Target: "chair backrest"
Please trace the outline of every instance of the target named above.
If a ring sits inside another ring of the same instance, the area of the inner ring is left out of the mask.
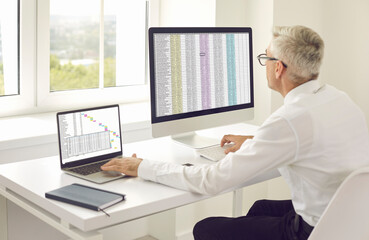
[[[347,177],[338,189],[310,236],[309,240],[369,240],[369,167],[354,171]]]

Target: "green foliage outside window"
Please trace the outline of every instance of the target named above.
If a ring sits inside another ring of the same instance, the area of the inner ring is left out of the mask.
[[[72,90],[79,89],[84,89],[99,88],[99,64],[97,63],[86,66],[82,65],[74,65],[70,63],[63,65],[60,64],[60,60],[54,55],[51,55],[50,60],[50,91]],[[111,58],[105,58],[104,63],[104,87],[116,87],[116,70],[115,59]],[[5,93],[4,88],[4,84],[3,65],[4,64],[0,63],[0,96],[3,96]]]
[[[70,63],[63,65],[60,64],[60,60],[54,55],[51,55],[50,60],[50,91],[72,90],[79,89],[84,89],[99,88],[99,64],[97,63],[86,66],[82,65],[74,65]],[[105,58],[104,63],[104,87],[116,87],[116,69],[115,62],[116,62],[114,58]],[[3,65],[4,64],[0,63],[0,96],[3,96],[5,93],[4,88],[4,84]]]
[[[50,59],[50,91],[72,90],[79,89],[84,89],[99,88],[99,63],[96,63],[88,65],[74,65],[70,62],[61,66],[60,61],[57,56],[51,54]],[[115,71],[115,59],[111,58],[104,58],[104,86],[109,87],[116,86]]]

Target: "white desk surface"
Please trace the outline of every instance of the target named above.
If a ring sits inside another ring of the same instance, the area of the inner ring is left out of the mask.
[[[179,190],[159,184],[130,177],[121,179],[100,185],[67,175],[60,170],[59,156],[0,165],[0,186],[6,191],[48,212],[83,231],[90,231],[125,222],[188,204],[210,197]],[[73,183],[79,183],[126,194],[126,201],[106,209],[111,217],[107,217],[104,213],[90,210],[53,200],[45,199],[45,192]],[[212,164],[212,162],[198,156],[194,150],[174,142],[168,137],[122,145],[125,157],[137,152],[138,157],[162,161],[174,162],[180,164],[186,163],[201,164]],[[244,124],[237,124],[199,132],[203,135],[216,137],[220,140],[224,134],[252,134],[257,130],[255,126]],[[272,171],[248,182],[239,187],[250,185],[279,176],[278,171]]]

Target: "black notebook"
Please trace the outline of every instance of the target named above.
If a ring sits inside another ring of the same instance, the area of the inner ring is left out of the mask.
[[[122,201],[125,199],[125,195],[117,193],[91,187],[79,184],[71,184],[45,193],[45,197],[48,198],[68,203],[90,209],[97,211],[102,211],[106,208]]]

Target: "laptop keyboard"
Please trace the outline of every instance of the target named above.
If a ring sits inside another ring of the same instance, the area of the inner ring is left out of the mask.
[[[77,173],[85,176],[91,174],[102,171],[100,167],[110,160],[105,160],[107,161],[103,161],[87,165],[82,166],[69,169],[69,171]]]

